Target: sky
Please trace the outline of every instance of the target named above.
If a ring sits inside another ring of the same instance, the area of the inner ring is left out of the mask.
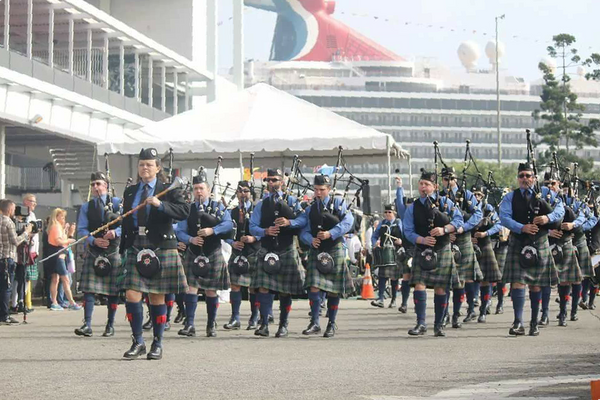
[[[600,1],[580,0],[562,1],[554,0],[411,0],[337,0],[334,17],[410,61],[416,57],[430,57],[442,61],[450,67],[461,68],[456,50],[462,41],[473,40],[479,45],[482,55],[478,63],[478,68],[488,68],[489,64],[484,50],[487,43],[494,38],[495,17],[505,14],[505,19],[499,21],[499,37],[506,47],[506,53],[500,67],[507,70],[513,75],[532,80],[540,78],[541,74],[537,68],[539,61],[547,54],[546,47],[551,44],[552,36],[561,33],[569,33],[577,38],[576,46],[583,58],[593,52],[600,52],[600,37],[597,17],[600,13]],[[268,59],[275,22],[275,14],[250,8],[245,10],[245,58],[264,61]],[[230,67],[232,63],[232,1],[219,0],[219,19],[222,23],[219,29],[219,59],[220,69]]]

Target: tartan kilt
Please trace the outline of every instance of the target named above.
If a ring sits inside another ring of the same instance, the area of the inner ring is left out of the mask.
[[[581,271],[582,277],[590,277],[594,276],[593,268],[591,259],[591,255],[589,249],[587,245],[587,240],[585,234],[582,234],[574,238],[573,243],[577,250],[577,258]]]
[[[210,266],[208,276],[205,278],[196,277],[192,271],[194,260],[197,256],[188,247],[185,258],[184,265],[185,273],[188,284],[191,287],[197,287],[206,290],[226,290],[230,288],[229,272],[222,253],[220,245],[215,251],[208,255],[204,254],[208,257]]]
[[[262,247],[257,253],[257,258],[256,267],[252,275],[251,284],[251,288],[264,288],[274,292],[289,294],[303,294],[304,290],[305,272],[300,260],[296,247],[293,243],[289,248],[282,252],[277,253],[279,257],[281,267],[278,274],[268,274],[263,268],[265,263],[264,258],[268,251]]]
[[[162,294],[179,293],[187,293],[188,286],[181,259],[178,253],[177,249],[162,249],[154,250],[160,261],[161,269],[158,275],[150,279],[142,277],[138,272],[136,266],[138,250],[153,247],[149,240],[144,236],[139,236],[135,238],[134,247],[127,249],[124,256],[124,261],[121,274],[117,279],[119,289],[124,290],[132,290],[144,293]]]
[[[330,293],[341,294],[343,295],[354,292],[354,285],[347,265],[345,261],[345,254],[342,243],[338,243],[328,252],[333,259],[336,270],[333,274],[323,274],[318,270],[317,265],[318,261],[317,256],[321,252],[313,248],[310,249],[308,257],[308,265],[306,273],[305,288],[316,287],[323,291]]]
[[[570,283],[581,282],[582,278],[581,270],[578,263],[577,256],[577,248],[572,244],[572,239],[564,240],[560,239],[558,243],[562,248],[563,254],[563,263],[554,263],[557,270],[559,283],[564,283],[568,282]]]
[[[502,276],[498,263],[496,256],[493,249],[491,240],[479,239],[478,242],[481,252],[481,256],[478,261],[483,275],[483,281],[488,282],[497,282],[501,280]]]
[[[87,247],[79,283],[79,290],[85,293],[99,294],[109,296],[115,296],[119,294],[119,289],[117,286],[117,279],[121,271],[121,257],[118,251],[118,247],[115,249],[110,249],[106,252],[95,248],[93,250]],[[98,255],[102,255],[110,260],[112,268],[111,273],[105,277],[101,277],[97,276],[94,270],[94,264],[95,260]]]
[[[471,236],[470,232],[457,235],[455,243],[459,248],[461,252],[461,260],[457,267],[458,273],[461,281],[480,281],[484,278],[475,254],[472,242],[471,241]]]
[[[25,268],[25,276],[26,281],[37,281],[39,278],[39,273],[38,269],[37,264],[32,264],[34,265],[26,265]]]
[[[458,273],[451,249],[450,243],[436,251],[438,262],[438,266],[435,270],[429,271],[424,271],[420,269],[418,257],[416,255],[419,251],[417,247],[414,253],[415,255],[412,260],[412,264],[410,284],[413,286],[417,284],[422,284],[429,288],[441,287],[449,289],[462,287],[463,283],[460,279]]]
[[[400,263],[395,256],[395,261],[394,265],[380,266],[376,266],[378,269],[378,276],[384,278],[388,278],[394,280],[401,279],[403,272],[403,264],[407,262]]]
[[[228,268],[230,279],[231,285],[236,285],[246,287],[250,287],[251,283],[252,274],[256,266],[256,255],[257,254],[253,253],[246,255],[249,263],[249,270],[247,274],[239,275],[232,272],[232,266],[236,257],[242,253],[240,251],[233,249],[228,264]]]
[[[508,244],[504,245],[499,245],[495,247],[494,246],[494,251],[498,265],[501,275],[503,275],[505,267],[507,253],[508,251]]]
[[[538,263],[534,266],[528,269],[523,269],[520,265],[519,259],[522,246],[518,239],[513,235],[510,236],[504,271],[502,281],[506,283],[517,283],[534,286],[555,286],[558,282],[558,276],[554,261],[550,251],[547,231],[544,230],[535,235],[534,239],[536,240],[537,244],[536,248],[538,253]]]

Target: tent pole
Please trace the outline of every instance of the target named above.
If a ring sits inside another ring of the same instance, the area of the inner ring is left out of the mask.
[[[239,157],[240,175],[240,180],[244,180],[244,174],[243,157],[241,149],[239,152]]]
[[[391,139],[390,135],[386,136],[387,155],[387,159],[388,167],[387,171],[388,179],[388,203],[391,203],[391,195],[392,187],[391,180],[392,182],[391,173],[391,146],[390,139]]]
[[[410,155],[408,157],[409,174],[409,178],[410,196],[413,197],[414,197],[413,190],[413,185],[412,166],[412,159]]]

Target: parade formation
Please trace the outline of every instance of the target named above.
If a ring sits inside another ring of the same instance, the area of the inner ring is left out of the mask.
[[[73,332],[80,337],[92,337],[92,320],[96,295],[106,296],[108,313],[103,337],[115,336],[114,322],[120,296],[124,296],[127,319],[131,327],[132,346],[123,354],[124,359],[162,359],[165,331],[171,328],[171,311],[176,299],[179,309],[174,323],[184,323],[177,336],[196,337],[196,311],[200,294],[206,303],[206,337],[210,338],[234,330],[246,330],[259,337],[287,338],[293,302],[307,297],[310,307],[308,324],[301,334],[334,338],[338,333],[336,319],[341,299],[358,294],[365,257],[376,276],[377,298],[370,305],[383,309],[387,294],[390,298],[389,308],[397,308],[401,318],[415,310],[416,324],[407,334],[413,337],[427,334],[429,323],[426,313],[429,289],[433,289],[433,336],[446,337],[446,328],[467,329],[469,324],[482,323],[505,311],[505,296],[511,297],[514,319],[508,335],[540,335],[540,328],[578,321],[577,308],[594,309],[599,277],[600,233],[594,183],[579,179],[576,165],[566,166],[555,156],[538,181],[539,172],[527,131],[528,159],[519,165],[515,175],[518,186],[514,190],[497,186],[491,172],[484,178],[470,152],[467,142],[462,175],[444,162],[438,143],[434,142],[435,158],[433,171],[421,170],[416,199],[405,196],[401,178],[397,178],[396,201],[384,205],[382,221],[360,210],[361,192],[369,183],[349,171],[340,146],[335,167],[318,171],[312,180],[303,175],[297,155],[288,171],[270,167],[258,186],[252,176],[220,192],[221,157],[217,160],[212,183],[208,182],[207,169],[202,165],[189,184],[173,174],[173,154],[168,169],[162,168],[162,157],[153,147],[139,151],[136,184],[130,180],[121,199],[115,195],[107,159],[105,171],[91,174],[91,198],[80,210],[77,227],[78,240],[71,239],[44,260],[57,258],[76,243],[85,241],[85,255],[79,286],[84,295],[84,324]],[[217,326],[218,292],[230,290],[231,316],[221,329]],[[356,252],[350,243],[369,227],[370,251]],[[560,310],[555,324],[549,310],[552,287],[557,288]],[[251,315],[241,316],[242,296],[247,292]],[[275,300],[279,302],[277,330],[270,332]],[[531,311],[528,327],[523,312],[528,291]],[[474,184],[467,188],[471,165],[477,172]],[[151,346],[145,344],[144,329],[152,330]],[[148,308],[149,320],[144,324],[144,301]],[[414,309],[407,304],[413,288]],[[225,242],[231,246],[231,254],[224,255]],[[398,308],[396,292],[402,293]],[[328,324],[322,326],[323,310]],[[255,170],[253,157],[250,172]]]

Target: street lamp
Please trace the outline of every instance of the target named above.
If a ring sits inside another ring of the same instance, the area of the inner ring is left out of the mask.
[[[500,16],[495,17],[495,52],[496,86],[497,110],[497,119],[498,157],[498,164],[500,165],[502,161],[501,144],[501,115],[500,99],[499,76],[499,45],[498,24],[498,20],[506,18],[504,13]]]

